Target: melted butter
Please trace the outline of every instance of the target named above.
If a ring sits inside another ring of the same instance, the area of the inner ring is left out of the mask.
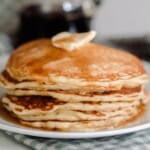
[[[58,39],[56,43],[59,44],[61,44],[65,42],[73,42],[75,40],[75,36],[70,37],[72,36],[68,37],[70,38],[66,37],[62,39]]]
[[[79,33],[75,33],[63,32],[59,33],[53,37],[52,38],[52,42],[53,46],[60,48],[61,48],[67,51],[71,51],[75,50],[89,42],[95,37],[96,33],[95,31],[89,31],[91,32]]]

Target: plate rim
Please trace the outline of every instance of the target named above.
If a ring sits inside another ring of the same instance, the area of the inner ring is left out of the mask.
[[[33,130],[29,128],[11,126],[12,125],[3,124],[1,121],[0,123],[0,129],[6,131],[20,134],[25,135],[37,137],[47,138],[60,139],[81,139],[94,138],[98,138],[114,136],[119,135],[127,134],[139,131],[145,130],[149,128],[150,128],[150,122],[144,124],[132,126],[132,127],[121,128],[117,129],[101,131],[87,132],[67,132],[49,131],[42,131],[34,129]]]

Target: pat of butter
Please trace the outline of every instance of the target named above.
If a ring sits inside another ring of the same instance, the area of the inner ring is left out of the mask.
[[[72,51],[84,45],[92,40],[93,40],[96,35],[96,32],[94,31],[89,31],[91,32],[80,33],[76,33],[62,32],[52,37],[52,42],[53,46],[64,49],[68,51]]]

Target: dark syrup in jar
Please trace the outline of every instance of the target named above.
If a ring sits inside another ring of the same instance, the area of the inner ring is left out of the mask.
[[[90,30],[90,25],[91,17],[85,15],[81,7],[80,6],[68,12],[67,12],[62,9],[51,10],[44,12],[46,11],[43,11],[40,5],[32,4],[32,5],[25,7],[24,7],[20,13],[20,25],[18,30],[16,34],[15,46],[18,46],[28,41],[40,38],[47,37],[51,37],[56,34],[62,31],[79,32],[85,32]]]

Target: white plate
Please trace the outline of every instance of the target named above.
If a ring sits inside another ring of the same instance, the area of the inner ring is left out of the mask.
[[[91,138],[102,137],[118,135],[130,133],[142,130],[149,128],[150,128],[150,104],[149,104],[146,109],[146,111],[142,117],[138,120],[127,127],[113,130],[102,131],[96,132],[60,132],[52,131],[54,132],[48,131],[42,131],[35,129],[33,129],[29,128],[14,124],[5,120],[2,118],[0,118],[0,129],[7,131],[9,131],[26,135],[37,136],[37,137],[54,138],[60,138],[69,139],[86,138]]]
[[[91,138],[104,137],[118,135],[124,134],[131,133],[142,130],[150,128],[150,102],[147,106],[146,110],[143,116],[140,118],[135,122],[126,127],[118,129],[112,130],[103,131],[95,132],[60,132],[42,131],[35,129],[33,129],[17,125],[7,121],[2,118],[0,118],[0,129],[7,131],[9,131],[26,135],[41,137],[50,138],[57,138],[70,139],[87,138]],[[149,63],[144,63],[146,68],[148,72],[150,71],[150,67]]]

